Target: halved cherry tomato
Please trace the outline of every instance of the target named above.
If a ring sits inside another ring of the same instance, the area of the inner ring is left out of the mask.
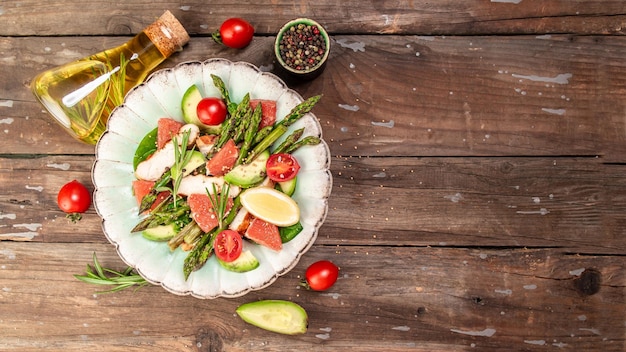
[[[222,123],[226,118],[227,114],[227,109],[226,105],[222,99],[214,97],[204,97],[198,104],[196,109],[198,118],[203,124],[208,125],[218,125]]]
[[[225,262],[231,262],[238,258],[241,254],[243,245],[241,236],[238,232],[231,230],[223,230],[216,236],[214,244],[214,250],[217,258]]]
[[[91,195],[85,186],[76,180],[73,180],[62,187],[59,191],[57,198],[58,207],[64,212],[68,214],[67,217],[74,222],[80,220],[80,213],[84,213],[89,207],[91,203]]]
[[[254,32],[254,27],[247,21],[241,18],[229,18],[221,24],[219,31],[213,34],[213,38],[217,41],[229,47],[239,49],[243,48],[249,45],[253,38]]]
[[[305,282],[304,286],[315,291],[325,291],[334,285],[338,277],[339,268],[333,263],[327,260],[321,260],[310,265],[307,269],[305,273],[306,282]]]
[[[276,182],[281,182],[290,180],[294,178],[297,174],[300,168],[300,166],[296,158],[290,154],[284,153],[278,153],[270,156],[266,163],[266,170],[268,177],[272,180]]]

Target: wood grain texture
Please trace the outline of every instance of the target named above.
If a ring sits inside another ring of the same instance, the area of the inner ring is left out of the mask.
[[[626,4],[623,0],[359,1],[144,1],[140,0],[87,2],[26,0],[0,3],[0,286],[0,351],[364,351],[626,351],[626,60]],[[265,71],[276,72],[272,49],[275,33],[288,20],[305,15],[321,22],[331,34],[332,52],[323,75],[310,82],[286,82],[303,97],[325,94],[314,110],[330,148],[333,183],[328,215],[312,248],[293,269],[269,287],[238,298],[206,300],[174,295],[156,285],[104,295],[95,294],[100,288],[80,282],[72,276],[83,273],[95,252],[104,266],[121,270],[125,266],[102,232],[101,221],[92,206],[79,223],[71,223],[56,206],[57,191],[74,178],[93,188],[90,175],[95,147],[72,140],[39,106],[28,87],[36,73],[124,43],[168,9],[173,12],[193,37],[184,50],[165,61],[159,68],[217,57],[253,63]],[[310,315],[308,333],[292,337],[269,333],[246,324],[234,314],[240,304],[263,299],[287,299],[302,305]],[[228,17],[246,17],[257,29],[252,44],[241,51],[214,44],[209,35]],[[308,264],[327,258],[341,266],[339,281],[327,292],[308,292],[298,285]]]
[[[622,98],[626,84],[626,37],[601,38],[572,36],[530,37],[422,37],[375,36],[362,37],[335,36],[329,66],[316,81],[293,85],[305,98],[322,92],[326,95],[314,110],[324,129],[324,137],[332,143],[332,153],[337,155],[458,156],[601,156],[606,162],[623,162],[626,154],[624,139],[626,102]],[[89,38],[5,39],[0,46],[0,54],[18,50],[0,69],[7,83],[0,93],[11,107],[0,107],[0,119],[11,121],[0,144],[4,153],[23,153],[25,145],[31,153],[93,153],[93,147],[68,142],[65,134],[40,107],[26,87],[35,73],[95,51],[97,47],[122,44],[125,40],[118,38],[98,38],[95,42]],[[270,49],[273,38],[257,38],[249,49],[238,51],[218,47],[209,39],[197,38],[183,52],[167,61],[162,67],[170,67],[182,61],[224,57],[237,61],[248,61],[268,70],[273,70],[273,58]]]
[[[564,253],[619,254],[626,250],[626,184],[623,165],[604,165],[596,159],[578,158],[535,159],[525,158],[384,158],[337,157],[332,159],[333,191],[329,201],[329,212],[316,243],[327,245],[342,245],[534,248],[553,248]],[[7,240],[45,242],[86,242],[105,243],[106,239],[100,232],[100,219],[91,208],[79,224],[72,224],[56,206],[56,192],[67,180],[76,179],[93,188],[90,181],[90,169],[94,156],[75,157],[44,156],[31,159],[13,158],[0,159],[0,182],[6,191],[0,196],[0,211],[4,226],[0,228],[0,238]]]
[[[173,1],[107,1],[90,7],[70,0],[64,0],[47,3],[35,0],[4,3],[2,16],[6,25],[0,28],[0,35],[43,35],[47,36],[66,35],[127,35],[139,32],[168,9],[183,22],[187,30],[194,35],[210,35],[227,17],[239,16],[248,19],[255,27],[257,33],[265,35],[276,33],[283,24],[296,17],[311,17],[325,25],[332,34],[392,34],[451,35],[577,33],[582,34],[625,34],[626,6],[621,0],[560,0],[547,3],[540,1],[492,1],[470,0],[461,2],[416,0],[406,1],[371,0],[367,1],[276,1],[207,1],[191,0],[184,3]],[[71,17],[73,21],[64,21]]]
[[[505,252],[489,249],[334,246],[316,246],[295,269],[268,288],[236,299],[201,300],[173,295],[156,286],[103,295],[93,295],[96,289],[71,277],[82,272],[93,251],[97,252],[104,266],[122,269],[123,265],[110,245],[98,244],[44,244],[6,243],[0,254],[1,281],[0,304],[3,312],[13,311],[0,319],[0,331],[4,332],[0,346],[7,351],[29,349],[36,347],[69,350],[121,351],[151,349],[214,351],[279,351],[303,349],[342,350],[349,347],[361,351],[435,351],[476,349],[488,351],[515,346],[517,350],[536,350],[559,347],[586,350],[619,351],[623,350],[623,321],[625,277],[623,260],[606,257],[560,255],[552,250],[519,249]],[[298,337],[286,337],[253,328],[232,315],[238,304],[265,298],[288,299],[301,304],[309,314],[309,333]],[[329,292],[308,292],[298,288],[298,279],[308,264],[320,259],[331,259],[341,267],[340,279]],[[581,281],[596,283],[593,291],[581,289]]]

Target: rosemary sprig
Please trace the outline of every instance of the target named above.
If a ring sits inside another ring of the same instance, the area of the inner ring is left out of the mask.
[[[217,188],[215,183],[212,183],[212,188],[213,194],[211,194],[207,188],[206,191],[217,218],[218,220],[218,227],[221,228],[223,227],[224,217],[226,210],[228,201],[228,197],[230,189],[230,184],[226,183],[223,185],[220,193],[218,193]]]
[[[177,207],[178,190],[182,181],[183,175],[183,169],[190,159],[192,155],[193,147],[190,151],[187,148],[190,132],[189,130],[182,132],[182,140],[180,144],[178,143],[176,135],[173,137],[173,141],[175,157],[174,167],[176,167],[179,172],[172,181],[172,189],[165,188],[157,191],[170,190],[173,196],[174,207]]]
[[[93,267],[88,264],[85,275],[74,275],[75,278],[81,281],[92,284],[115,286],[109,290],[95,292],[96,294],[100,294],[117,292],[133,286],[137,286],[137,289],[150,283],[135,272],[132,267],[128,267],[123,271],[121,272],[102,267],[99,262],[94,251],[93,258]]]
[[[111,82],[109,97],[111,102],[113,106],[117,106],[122,104],[125,95],[126,85],[125,78],[126,80],[126,68],[129,61],[125,57],[124,53],[120,53],[120,58],[119,67],[120,67],[119,71],[110,78]],[[107,62],[110,70],[114,70],[110,62]]]

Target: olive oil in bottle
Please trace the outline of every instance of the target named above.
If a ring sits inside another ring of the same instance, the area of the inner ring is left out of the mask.
[[[34,78],[31,84],[31,90],[41,103],[62,127],[75,138],[86,143],[95,144],[105,130],[109,115],[115,107],[121,104],[126,93],[145,79],[148,74],[173,53],[180,50],[190,39],[182,24],[167,10],[160,18],[130,40],[122,45],[46,71]]]

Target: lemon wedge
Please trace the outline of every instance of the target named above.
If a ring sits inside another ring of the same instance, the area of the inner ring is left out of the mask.
[[[290,197],[279,191],[272,188],[260,186],[248,189],[240,194],[241,203],[246,210],[254,216],[269,223],[282,227],[286,227],[298,223],[300,216],[300,210],[296,202]]]

